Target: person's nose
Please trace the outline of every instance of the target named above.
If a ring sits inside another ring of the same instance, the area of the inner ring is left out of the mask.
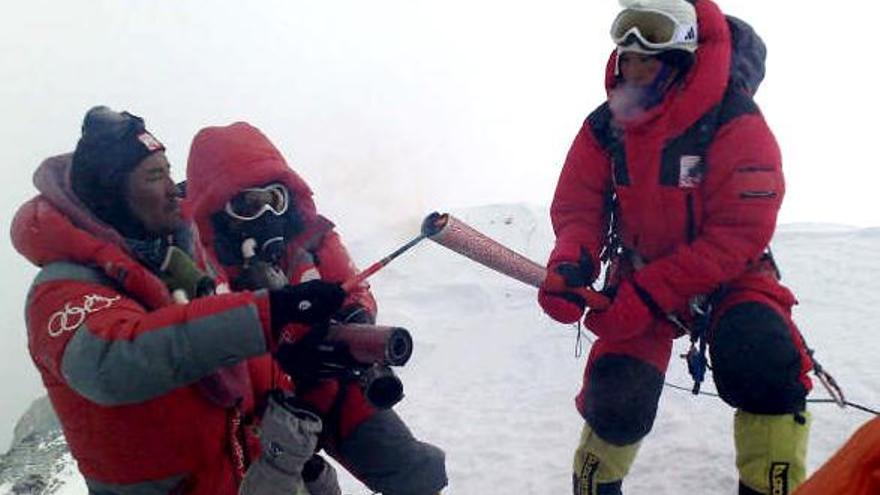
[[[178,189],[175,183],[170,176],[166,176],[164,180],[165,191],[166,197],[171,198],[178,197],[179,195]]]

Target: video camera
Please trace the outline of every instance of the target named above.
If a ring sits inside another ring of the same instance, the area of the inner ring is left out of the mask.
[[[310,379],[337,378],[355,380],[360,383],[369,402],[379,409],[390,409],[403,398],[403,386],[401,381],[394,373],[390,366],[403,366],[412,355],[413,342],[409,332],[404,328],[358,323],[344,323],[331,321],[323,338],[308,351],[313,354],[307,359],[309,366],[305,373],[309,376],[296,376],[302,382]],[[232,282],[232,290],[255,290],[263,288],[277,289],[287,284],[287,278],[275,264],[262,259],[255,254],[254,240],[248,239],[242,243],[242,254],[246,265]]]
[[[325,338],[312,350],[317,354],[318,367],[315,371],[317,378],[348,378],[358,380],[363,388],[366,397],[372,405],[380,409],[389,409],[403,398],[403,386],[401,381],[392,370],[390,366],[404,366],[412,355],[413,343],[410,333],[405,328],[365,324],[343,323],[331,322]]]

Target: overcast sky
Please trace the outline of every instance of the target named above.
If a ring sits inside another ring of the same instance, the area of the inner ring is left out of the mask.
[[[2,227],[6,233],[15,208],[34,193],[30,176],[42,158],[74,148],[84,111],[101,103],[145,117],[149,129],[167,145],[177,178],[183,178],[190,139],[202,127],[246,120],[263,129],[316,191],[318,205],[352,239],[391,247],[402,237],[390,234],[386,226],[436,211],[507,201],[548,205],[566,151],[585,116],[604,99],[604,63],[612,47],[607,30],[619,6],[615,0],[544,0],[537,2],[460,0],[228,1],[164,0],[0,0],[0,147]],[[756,97],[783,150],[788,192],[780,218],[782,222],[826,222],[879,227],[875,119],[880,113],[874,56],[875,32],[871,25],[857,26],[859,19],[875,19],[880,9],[872,2],[851,0],[787,2],[719,0],[722,8],[751,22],[769,45],[768,76]],[[33,270],[5,242],[0,245],[0,262],[4,268],[0,373],[11,390],[0,398],[0,452],[6,447],[13,419],[41,389],[26,354],[22,314],[23,299]]]

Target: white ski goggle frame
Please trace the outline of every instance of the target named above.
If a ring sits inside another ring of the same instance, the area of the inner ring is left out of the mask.
[[[692,43],[696,46],[697,34],[697,26],[693,24],[682,24],[665,12],[654,10],[625,9],[616,17],[611,29],[611,36],[614,43],[620,47],[633,41],[633,37],[646,48],[655,51],[661,51],[682,46],[687,43]]]
[[[277,183],[262,187],[253,187],[242,190],[225,204],[224,211],[232,218],[243,221],[250,221],[258,218],[268,211],[277,216],[284,214],[289,207],[289,194],[286,187]]]

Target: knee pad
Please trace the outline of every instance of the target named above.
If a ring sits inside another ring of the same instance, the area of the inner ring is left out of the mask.
[[[633,463],[640,446],[640,442],[622,446],[613,445],[599,437],[587,422],[583,428],[579,444],[574,456],[573,473],[573,494],[578,495],[617,495],[621,493],[622,481]]]
[[[811,419],[808,412],[778,415],[761,415],[748,413],[740,410],[735,415],[734,428],[735,442],[737,455],[736,462],[740,477],[740,483],[745,493],[765,493],[775,495],[787,495],[793,492],[806,478],[806,462],[807,446]]]
[[[785,319],[771,307],[757,302],[746,302],[732,307],[723,313],[712,331],[710,343],[710,354],[715,384],[721,398],[731,406],[756,414],[779,414],[792,413],[804,410],[807,391],[800,377],[805,372],[801,360],[800,341],[796,339]]]
[[[622,446],[636,443],[649,433],[656,417],[658,403],[663,384],[663,374],[651,365],[634,357],[617,354],[607,354],[597,358],[588,372],[582,410],[584,418],[601,438],[614,445]]]

